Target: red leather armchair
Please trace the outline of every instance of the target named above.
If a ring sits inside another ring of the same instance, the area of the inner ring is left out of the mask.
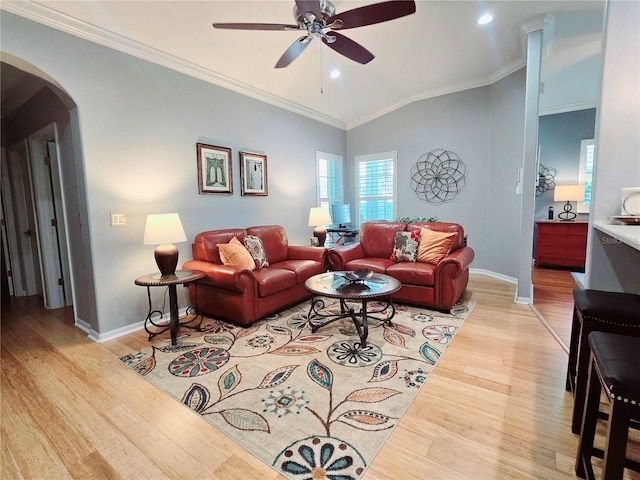
[[[203,232],[197,235],[192,246],[193,259],[184,263],[183,270],[200,270],[206,273],[205,278],[189,284],[191,302],[206,314],[243,325],[247,325],[270,314],[295,304],[311,296],[304,286],[305,281],[312,276],[326,271],[326,249],[308,246],[289,246],[285,230],[281,225],[254,226],[246,229],[228,229]],[[255,270],[222,264],[217,245],[227,243],[235,236],[243,243],[245,235],[252,235],[261,238],[269,266]]]
[[[469,276],[469,265],[474,257],[474,250],[466,245],[463,227],[457,223],[437,222],[429,222],[406,224],[402,222],[366,222],[361,226],[359,243],[336,247],[328,250],[328,261],[334,271],[340,271],[360,269],[367,269],[392,276],[402,282],[402,288],[393,295],[394,301],[425,306],[445,311],[450,310],[466,290]],[[393,252],[396,233],[402,231],[420,230],[423,225],[435,231],[457,233],[449,254],[436,265],[422,262],[396,262],[390,258]]]

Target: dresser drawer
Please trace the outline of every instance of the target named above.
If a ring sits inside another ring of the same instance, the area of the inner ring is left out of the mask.
[[[554,221],[536,221],[535,264],[539,266],[547,266],[570,267],[584,269],[586,257],[586,251],[588,223],[583,221],[570,222]]]

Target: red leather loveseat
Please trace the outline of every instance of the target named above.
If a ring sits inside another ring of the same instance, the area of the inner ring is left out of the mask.
[[[469,276],[469,265],[474,257],[473,249],[465,245],[464,230],[460,224],[441,222],[428,222],[407,224],[402,222],[366,222],[361,225],[359,243],[335,247],[328,250],[328,259],[333,271],[343,271],[361,269],[367,269],[392,276],[402,283],[401,289],[393,295],[394,301],[430,307],[444,311],[449,311],[466,290]],[[397,232],[421,231],[422,226],[437,232],[456,233],[447,255],[435,264],[418,261],[406,261],[398,262],[393,258],[395,242]]]
[[[326,249],[308,246],[289,246],[285,230],[282,226],[270,225],[268,226],[256,226],[245,229],[227,229],[202,232],[195,237],[192,247],[193,259],[184,263],[184,270],[200,270],[207,274],[205,278],[189,284],[190,295],[192,304],[197,306],[203,313],[243,325],[247,325],[270,314],[295,304],[312,296],[304,287],[305,281],[312,276],[326,271]],[[223,264],[217,244],[228,244],[235,236],[242,243],[247,235],[258,237],[262,242],[269,266],[252,270],[244,267]]]

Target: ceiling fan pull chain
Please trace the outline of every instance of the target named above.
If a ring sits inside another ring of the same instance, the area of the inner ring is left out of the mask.
[[[323,74],[323,52],[322,43],[318,42],[319,47],[320,51],[320,81],[321,79],[320,88],[320,93],[322,94],[324,93],[323,88],[324,75]]]

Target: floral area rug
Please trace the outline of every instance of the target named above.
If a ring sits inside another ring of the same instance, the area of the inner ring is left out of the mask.
[[[428,378],[435,365],[475,304],[462,300],[447,314],[421,308],[398,305],[391,325],[370,319],[366,346],[362,347],[353,322],[348,318],[323,326],[313,334],[308,317],[309,301],[262,320],[247,328],[205,318],[202,332],[189,331],[178,338],[178,344],[173,346],[166,340],[120,358],[122,362],[162,390],[200,415],[216,428],[287,478],[294,479],[330,479],[343,480],[360,478]],[[339,302],[325,299],[325,311],[339,312]]]

